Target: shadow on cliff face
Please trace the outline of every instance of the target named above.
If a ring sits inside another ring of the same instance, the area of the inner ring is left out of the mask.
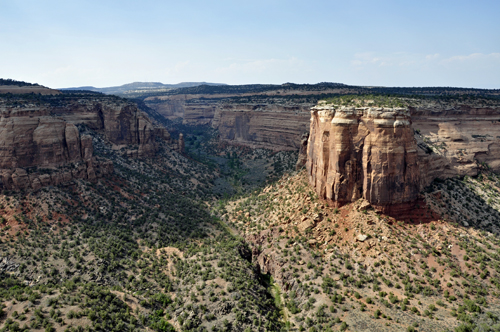
[[[432,210],[442,215],[445,220],[458,223],[466,226],[488,231],[496,234],[500,234],[500,175],[493,173],[487,171],[473,178],[467,176],[462,179],[454,178],[443,180],[437,179],[430,185],[425,194],[426,200]]]

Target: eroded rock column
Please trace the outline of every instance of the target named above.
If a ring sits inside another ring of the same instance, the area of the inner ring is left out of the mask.
[[[309,135],[306,165],[310,183],[321,198],[329,200],[339,206],[363,198],[367,200],[373,205],[383,209],[391,206],[416,201],[419,191],[420,177],[417,159],[417,148],[412,129],[409,112],[405,109],[385,108],[366,108],[318,106],[311,109],[310,137]]]

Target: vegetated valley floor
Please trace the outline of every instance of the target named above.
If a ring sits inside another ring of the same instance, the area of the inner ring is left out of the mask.
[[[283,324],[267,283],[251,260],[251,253],[244,241],[230,232],[210,210],[220,193],[214,193],[215,181],[222,176],[234,192],[243,192],[255,184],[242,183],[241,179],[249,172],[240,159],[238,148],[219,152],[223,156],[229,155],[226,169],[208,162],[204,164],[173,151],[168,143],[163,143],[157,158],[146,160],[131,159],[112,149],[106,139],[86,128],[79,128],[94,136],[94,149],[97,157],[114,160],[115,176],[92,183],[80,180],[56,187],[49,187],[33,192],[4,192],[0,197],[0,297],[1,306],[0,331],[32,330],[37,331],[126,331],[145,330],[168,331],[181,330],[206,331],[232,330],[237,331],[280,330]],[[291,166],[296,157],[288,154],[276,154],[261,165],[270,176],[280,170],[275,169],[285,158]]]
[[[317,199],[307,184],[305,172],[291,172],[297,154],[246,149],[217,142],[215,132],[193,130],[186,133],[187,156],[180,155],[164,143],[158,157],[147,160],[130,159],[111,149],[106,139],[93,133],[96,155],[114,161],[115,176],[93,183],[79,181],[34,192],[4,192],[0,197],[0,299],[2,306],[0,329],[7,331],[128,331],[143,330],[166,331],[460,331],[498,331],[500,280],[500,240],[498,236],[500,178],[485,169],[479,177],[437,181],[422,194],[422,202],[409,221],[402,221],[376,212],[363,200],[336,209]]]

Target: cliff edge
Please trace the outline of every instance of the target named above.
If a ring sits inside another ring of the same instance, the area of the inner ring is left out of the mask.
[[[339,206],[363,198],[384,211],[397,205],[404,205],[415,201],[420,191],[420,175],[417,157],[417,143],[414,138],[409,111],[403,108],[382,108],[362,107],[362,108],[326,105],[312,107],[306,165],[310,184],[314,187],[319,197],[330,201]]]
[[[40,96],[25,95],[0,97],[0,189],[38,189],[43,186],[60,184],[75,178],[91,180],[113,173],[113,163],[107,159],[94,157],[93,137],[80,132],[77,126],[84,125],[92,131],[103,136],[111,145],[113,149],[118,150],[131,157],[153,157],[157,150],[156,137],[168,139],[169,135],[164,128],[156,128],[149,118],[138,109],[136,105],[120,98],[95,95],[66,94],[55,96]]]

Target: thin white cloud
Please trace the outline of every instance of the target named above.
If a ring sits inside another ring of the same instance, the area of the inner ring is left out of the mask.
[[[190,61],[188,60],[189,61],[184,61],[176,63],[175,66],[171,67],[165,69],[165,74],[168,76],[166,77],[179,74],[189,70]]]
[[[488,54],[478,53],[471,53],[473,54],[465,55],[458,55],[447,58],[442,60],[442,63],[458,63],[483,61],[496,62],[500,63],[500,53],[492,53]]]

